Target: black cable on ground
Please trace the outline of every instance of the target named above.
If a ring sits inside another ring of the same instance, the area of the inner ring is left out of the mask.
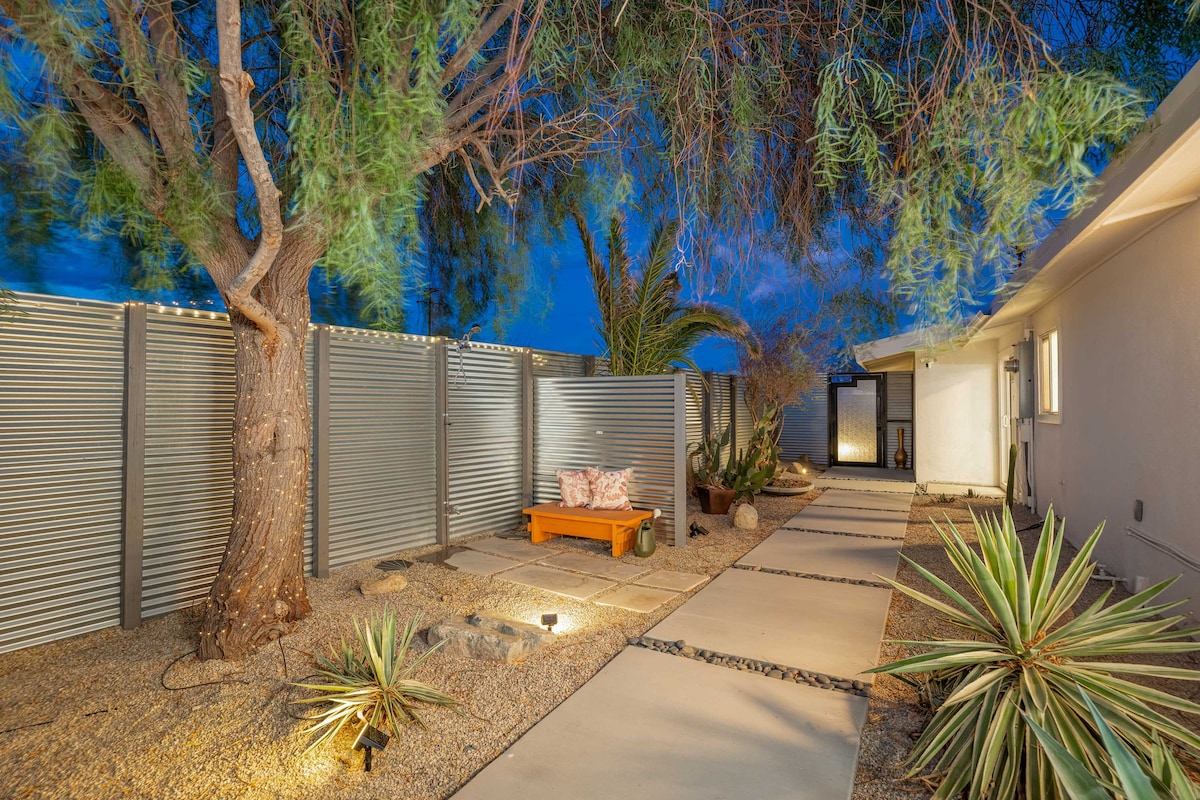
[[[242,679],[231,679],[227,678],[214,681],[210,681],[177,687],[168,686],[166,682],[166,676],[169,671],[186,657],[196,654],[199,651],[195,649],[181,655],[172,661],[164,670],[160,676],[160,684],[165,690],[172,691],[179,691],[208,686],[237,683],[238,684],[248,685],[252,682]]]

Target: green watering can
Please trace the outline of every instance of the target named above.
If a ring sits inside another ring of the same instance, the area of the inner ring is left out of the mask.
[[[636,534],[633,551],[635,556],[644,558],[648,557],[654,553],[657,545],[654,531],[653,520],[661,516],[661,510],[654,509],[653,517],[642,522]]]

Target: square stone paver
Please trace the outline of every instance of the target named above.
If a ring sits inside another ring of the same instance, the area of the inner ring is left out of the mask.
[[[637,648],[627,648],[454,795],[455,800],[525,800],[530,797],[593,800],[652,798],[659,800],[728,800],[735,797],[768,800],[828,800],[851,795],[860,733],[866,716],[867,698],[794,684]]]
[[[739,565],[759,566],[825,576],[879,582],[879,576],[891,578],[895,576],[901,542],[894,540],[877,539],[804,531],[781,530],[775,532],[738,561]]]
[[[465,547],[522,562],[530,562],[544,557],[553,551],[538,547],[527,541],[489,537],[477,541],[465,544]]]
[[[597,597],[594,602],[600,605],[612,606],[647,614],[673,598],[677,597],[679,593],[635,585],[626,585],[618,588],[612,592]]]
[[[708,576],[704,575],[666,570],[658,570],[634,581],[640,585],[680,592],[686,592],[708,580]]]
[[[781,527],[785,529],[797,529],[845,533],[853,533],[901,539],[905,537],[908,519],[907,513],[864,509],[809,505]]]
[[[543,560],[542,564],[559,568],[583,572],[618,581],[628,580],[643,574],[647,572],[647,568],[633,564],[626,563],[610,557],[600,557],[579,553],[565,553]]]
[[[811,506],[830,506],[850,508],[881,510],[908,513],[913,495],[899,492],[871,492],[840,489],[827,489],[816,500],[812,501]]]
[[[827,478],[823,476],[819,476],[814,479],[814,483],[817,488],[835,488],[848,490],[890,492],[912,494],[916,487],[916,483],[899,481],[850,478]]]
[[[611,581],[538,565],[524,565],[496,576],[504,580],[583,600],[617,584]]]
[[[513,567],[519,566],[519,562],[489,554],[470,550],[464,550],[448,557],[444,563],[464,572],[479,575],[488,576]]]
[[[835,676],[872,682],[873,677],[858,674],[876,664],[891,594],[889,589],[839,583],[731,568],[719,576],[646,634],[652,638],[673,641],[682,639],[694,647],[821,672]]]

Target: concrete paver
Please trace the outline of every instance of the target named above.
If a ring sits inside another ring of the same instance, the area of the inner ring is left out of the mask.
[[[907,493],[854,491],[842,489],[831,488],[824,491],[811,505],[821,507],[828,506],[889,511],[907,514],[911,505],[912,495]]]
[[[778,530],[736,563],[740,565],[765,567],[825,576],[879,582],[878,576],[894,578],[899,556],[899,542],[895,541],[806,531]]]
[[[794,684],[636,648],[624,651],[459,791],[454,800],[525,800],[529,798],[697,800],[752,798],[759,800],[826,800],[849,797],[855,772],[858,740],[867,710],[866,698]]]
[[[875,665],[891,595],[889,589],[799,578],[776,574],[735,569],[727,570],[646,634],[661,640],[685,640],[690,646],[826,673],[834,676],[871,682],[873,678],[859,673]]]
[[[678,596],[677,592],[634,585],[621,586],[614,591],[599,596],[594,599],[595,604],[617,607],[641,613],[647,613]]]
[[[493,537],[488,537],[463,545],[469,548],[522,562],[530,562],[544,557],[553,551],[538,547],[526,541]]]
[[[513,567],[519,566],[519,562],[489,554],[472,550],[464,550],[448,557],[444,563],[466,573],[486,576],[494,574]]]
[[[910,494],[916,490],[916,484],[912,482],[907,482],[877,479],[843,478],[829,478],[822,475],[814,479],[814,484],[819,488],[837,488],[849,490],[862,491],[896,492]]]
[[[545,559],[541,564],[590,574],[618,581],[624,581],[634,578],[647,572],[647,567],[631,564],[609,557],[602,557],[590,555],[583,553],[566,553]]]
[[[586,599],[617,584],[611,581],[534,564],[521,566],[498,575],[500,579],[579,599]]]
[[[705,575],[667,570],[658,570],[636,580],[635,584],[681,592],[688,591],[708,580],[709,576]]]
[[[905,536],[908,515],[901,512],[827,506],[814,506],[810,505],[784,524],[782,529],[797,529],[880,536],[902,540]]]

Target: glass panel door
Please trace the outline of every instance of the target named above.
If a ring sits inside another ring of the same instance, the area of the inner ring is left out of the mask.
[[[877,464],[879,460],[878,439],[879,381],[875,379],[859,379],[852,385],[835,386],[836,424],[836,457],[838,462],[845,464]]]

